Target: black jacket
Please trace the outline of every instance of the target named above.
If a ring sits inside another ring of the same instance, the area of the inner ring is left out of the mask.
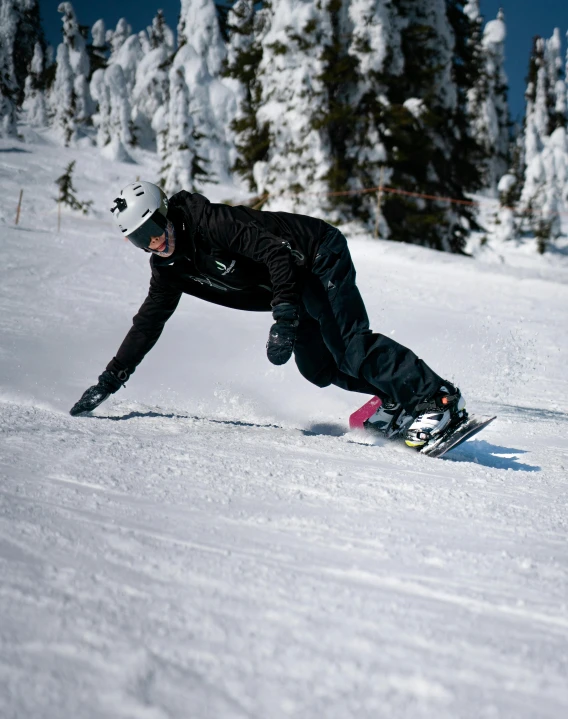
[[[250,311],[267,311],[281,303],[299,304],[304,274],[310,270],[318,248],[329,225],[321,220],[291,213],[258,211],[245,207],[211,203],[201,194],[182,191],[170,198],[168,216],[175,226],[176,246],[174,254],[166,259],[153,254],[150,261],[152,274],[148,296],[133,319],[133,325],[107,369],[125,369],[132,372],[159,338],[165,324],[176,308],[183,292],[217,304]]]

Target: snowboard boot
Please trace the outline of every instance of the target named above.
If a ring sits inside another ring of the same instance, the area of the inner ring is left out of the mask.
[[[364,428],[382,435],[389,439],[394,437],[401,433],[404,428],[412,421],[412,415],[407,414],[403,409],[401,404],[389,399],[385,399],[374,415],[364,422]]]
[[[467,419],[467,414],[465,410],[465,401],[458,388],[446,382],[436,393],[432,398],[417,405],[414,411],[414,419],[407,428],[404,436],[405,442],[408,446],[419,449],[428,443],[452,431]]]

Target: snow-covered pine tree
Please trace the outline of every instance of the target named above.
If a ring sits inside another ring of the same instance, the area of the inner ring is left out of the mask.
[[[14,65],[13,48],[17,24],[17,15],[14,7],[14,3],[9,0],[0,0],[0,137],[15,136],[17,133],[17,84]]]
[[[561,232],[560,214],[568,205],[568,141],[566,131],[565,89],[558,61],[560,53],[559,34],[555,32],[553,38],[547,42],[539,36],[535,38],[529,68],[529,74],[526,94],[527,104],[524,131],[524,145],[526,169],[520,204],[523,229],[532,231],[536,238],[538,252],[544,252],[550,240],[556,238]]]
[[[95,22],[91,28],[91,32],[92,42],[87,47],[90,63],[90,71],[89,82],[93,74],[96,70],[106,68],[107,64],[107,59],[110,49],[110,47],[106,40],[106,33],[105,24],[103,18]]]
[[[99,69],[93,74],[90,85],[92,94],[98,104],[97,111],[93,118],[94,123],[97,128],[97,145],[102,149],[104,156],[121,161],[132,161],[127,148],[137,145],[136,129],[134,124],[131,98],[133,97],[137,71],[144,58],[144,54],[138,35],[131,34],[131,27],[122,17],[118,22],[115,30],[107,30],[105,37],[106,42],[111,49],[106,68]]]
[[[235,113],[235,96],[219,77],[226,50],[221,35],[214,0],[182,0],[178,29],[178,48],[169,71],[170,86],[181,90],[177,70],[181,71],[188,93],[189,109],[175,108],[173,115],[169,107],[163,114],[164,118],[170,118],[186,111],[193,126],[192,134],[195,145],[195,157],[189,170],[194,173],[200,167],[199,178],[211,181],[229,179],[230,150],[225,131]],[[158,143],[158,149],[167,154],[161,156],[163,168],[171,167],[173,160],[167,155],[176,144],[168,140],[169,127],[160,129],[165,135]],[[170,182],[165,171],[161,182]]]
[[[79,24],[73,6],[70,2],[62,2],[58,7],[58,12],[62,13],[63,33],[63,43],[68,49],[68,57],[73,79],[74,105],[73,109],[75,120],[78,124],[85,123],[90,123],[90,119],[94,111],[94,105],[90,94],[88,80],[90,73],[90,64],[86,40],[83,29]],[[52,100],[51,106],[56,118],[60,117],[57,109]]]
[[[349,65],[351,77],[351,91],[343,94],[350,99],[354,114],[347,125],[351,130],[348,142],[349,149],[345,156],[350,159],[347,174],[351,188],[370,188],[389,184],[392,174],[384,141],[391,109],[388,94],[389,87],[403,71],[404,63],[401,48],[400,26],[392,0],[351,0],[349,7],[349,17],[352,23],[352,30],[348,54],[357,61],[356,67]],[[389,237],[389,230],[383,217],[376,218],[378,207],[374,194],[363,194],[346,198],[337,197],[342,204],[349,203],[352,211],[365,221],[379,219],[380,237]],[[358,74],[353,81],[353,71]]]
[[[32,60],[29,67],[29,71],[25,85],[25,98],[22,106],[26,113],[27,123],[33,127],[45,127],[47,124],[47,109],[45,93],[45,78],[44,55],[41,44],[37,42]]]
[[[550,131],[552,132],[559,127],[566,127],[567,120],[566,109],[566,81],[564,73],[562,50],[562,43],[559,29],[555,28],[552,37],[546,41],[546,47],[545,56],[548,75],[549,101],[548,101],[550,121]]]
[[[400,35],[404,70],[398,77],[386,78],[388,105],[385,110],[385,126],[384,141],[392,173],[389,183],[393,188],[408,192],[450,195],[442,190],[443,185],[436,169],[440,156],[449,164],[449,150],[447,138],[436,137],[441,130],[447,128],[448,119],[454,112],[457,95],[451,75],[454,39],[445,16],[444,0],[431,3],[427,0],[393,0],[397,31]],[[393,240],[421,244],[442,249],[451,249],[451,224],[447,204],[408,196],[403,194],[390,194],[385,197],[383,212]]]
[[[476,72],[475,81],[471,84],[468,94],[469,111],[472,117],[472,131],[478,141],[483,147],[486,157],[482,164],[483,186],[495,194],[500,178],[506,173],[509,162],[510,134],[510,125],[507,96],[508,82],[504,68],[506,28],[504,13],[500,10],[496,20],[489,21],[481,34],[482,19],[479,8],[479,0],[470,0],[463,9],[471,22],[473,58]]]
[[[148,28],[148,50],[138,64],[136,72],[136,80],[132,93],[132,119],[138,144],[142,147],[152,150],[157,149],[157,136],[159,132],[163,134],[165,130],[168,109],[169,87],[168,71],[173,58],[174,48],[174,34],[165,21],[162,13],[159,10],[153,21],[152,26]],[[160,157],[165,149],[165,145],[161,146]]]
[[[67,166],[64,172],[56,181],[58,188],[58,197],[55,198],[56,202],[66,205],[70,208],[76,210],[80,210],[83,214],[87,214],[94,201],[81,201],[77,198],[76,189],[73,184],[72,176],[75,165],[75,161],[71,161]]]
[[[92,95],[98,104],[98,109],[93,118],[94,123],[97,128],[97,144],[105,156],[110,159],[122,161],[131,161],[127,148],[132,145],[131,124],[131,110],[127,85],[124,72],[120,64],[114,63],[106,68],[97,70],[93,75],[90,86]]]
[[[77,130],[76,113],[76,97],[74,87],[74,75],[69,56],[69,48],[67,44],[62,43],[57,46],[55,79],[49,93],[49,103],[51,110],[51,123],[56,134],[67,147],[75,139]]]
[[[317,177],[321,176],[323,189],[327,190],[328,196],[320,199],[320,206],[327,209],[333,222],[365,218],[363,196],[358,194],[344,194],[360,188],[362,183],[359,162],[366,158],[367,162],[382,154],[380,138],[372,127],[368,127],[368,141],[376,144],[370,156],[365,157],[365,151],[357,157],[357,133],[368,119],[367,109],[356,106],[359,95],[357,84],[360,77],[357,73],[358,58],[349,53],[353,22],[349,15],[349,0],[324,0],[321,5],[319,27],[314,53],[321,71],[316,75],[319,106],[311,121],[311,126],[319,135],[323,157],[322,162],[325,172],[318,171]],[[317,154],[313,159],[318,162]]]
[[[451,155],[451,164],[447,175],[448,191],[458,192],[457,199],[466,200],[465,193],[480,190],[484,184],[482,168],[489,152],[472,125],[469,98],[472,90],[478,82],[484,68],[482,49],[479,45],[478,25],[472,22],[461,0],[446,0],[448,20],[455,39],[452,63],[452,75],[457,94],[455,109],[449,120]],[[502,90],[504,94],[504,120],[505,138],[497,134],[496,142],[495,163],[496,173],[499,177],[506,171],[508,151],[508,108],[506,98],[507,86],[504,74],[499,80],[505,80]],[[478,229],[475,212],[468,204],[453,205],[459,216],[459,226],[454,231],[460,243],[459,249],[464,249],[469,229]],[[497,114],[500,118],[500,100],[495,103],[498,109]],[[500,88],[497,97],[502,98]],[[502,166],[497,163],[500,159]]]
[[[268,123],[258,124],[257,113],[261,100],[261,87],[258,81],[258,70],[262,56],[262,48],[261,39],[268,11],[266,2],[262,10],[255,9],[252,0],[238,0],[228,12],[227,19],[228,42],[226,63],[223,72],[224,80],[233,91],[236,99],[236,115],[231,121],[228,139],[234,146],[236,151],[231,169],[244,179],[252,192],[257,191],[253,170],[255,163],[266,160],[269,146]]]
[[[144,52],[138,34],[132,34],[132,28],[123,17],[118,22],[115,30],[108,30],[106,34],[107,41],[110,47],[110,55],[108,61],[109,66],[117,64],[122,67],[124,79],[129,97],[132,92],[136,82],[137,70],[139,65],[144,57]]]
[[[110,49],[109,63],[115,62],[118,53],[129,37],[132,37],[132,28],[124,17],[118,20],[115,30],[108,29],[106,33],[106,41]]]
[[[167,134],[164,140],[163,156],[165,161],[161,169],[162,184],[165,192],[170,195],[183,189],[191,190],[196,180],[205,175],[205,171],[200,166],[196,153],[193,124],[189,112],[190,102],[188,89],[186,84],[183,70],[179,67],[172,69],[169,74],[169,95],[168,116],[166,120]]]
[[[166,23],[162,10],[158,10],[152,22],[152,25],[147,28],[147,31],[149,43],[151,49],[156,49],[165,46],[171,50],[174,50],[175,41],[174,34],[170,27]]]
[[[468,77],[463,69],[468,60],[468,38],[460,36],[468,26],[462,3],[442,0],[392,0],[400,30],[404,72],[388,83],[388,101],[384,141],[392,173],[390,185],[403,191],[466,200],[464,192],[479,189],[479,176],[476,172],[477,148],[468,131],[466,96]],[[463,251],[468,230],[474,220],[472,211],[466,205],[390,193],[385,199],[383,211],[393,240],[423,244],[439,249],[459,252]],[[468,147],[468,157],[463,150]]]
[[[0,136],[16,135],[16,112],[24,100],[26,80],[28,69],[34,56],[36,43],[40,44],[42,52],[45,48],[45,38],[40,24],[39,7],[37,0],[0,0]]]
[[[266,160],[257,162],[254,167],[254,177],[259,193],[270,193],[269,207],[311,214],[322,214],[327,204],[325,194],[329,188],[328,176],[332,168],[329,129],[328,98],[322,77],[326,69],[323,53],[325,47],[331,44],[335,32],[326,4],[313,0],[272,0],[266,28],[262,40],[262,59],[259,66],[258,77],[262,100],[257,112],[258,127],[267,126],[270,144]]]

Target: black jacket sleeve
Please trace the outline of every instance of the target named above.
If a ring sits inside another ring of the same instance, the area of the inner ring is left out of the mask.
[[[155,344],[161,334],[165,324],[177,307],[182,292],[166,286],[152,276],[148,295],[133,319],[133,325],[120,346],[115,358],[107,365],[107,369],[113,370],[117,368],[125,369],[131,374]]]
[[[272,307],[282,303],[300,304],[300,293],[298,271],[292,255],[290,243],[285,239],[275,235],[265,228],[254,223],[236,222],[222,222],[215,233],[218,243],[233,253],[245,256],[256,262],[265,264],[269,272],[273,291]]]
[[[273,292],[272,308],[282,303],[290,303],[294,305],[300,305],[300,291],[298,285],[297,269],[291,251],[291,246],[287,241],[273,235],[266,230],[260,229],[256,239],[256,243],[252,243],[249,257],[255,261],[264,263],[269,270]]]

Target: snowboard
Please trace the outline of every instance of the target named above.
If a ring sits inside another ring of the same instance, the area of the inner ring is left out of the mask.
[[[429,443],[420,449],[419,452],[428,456],[437,458],[442,456],[450,450],[458,446],[479,432],[490,424],[497,417],[479,417],[470,415],[462,422],[441,437]],[[381,401],[379,397],[374,397],[350,415],[349,422],[350,429],[365,429],[364,424],[377,410],[381,405]]]

